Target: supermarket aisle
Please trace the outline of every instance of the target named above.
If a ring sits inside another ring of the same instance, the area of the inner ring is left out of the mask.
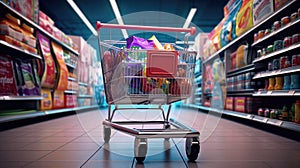
[[[14,167],[37,168],[44,167],[67,168],[82,167],[86,168],[95,167],[109,167],[122,168],[135,167],[139,168],[146,167],[165,167],[180,168],[185,167],[200,168],[220,168],[235,167],[242,168],[246,167],[273,168],[279,168],[283,167],[296,168],[300,168],[300,143],[292,140],[275,135],[231,121],[225,119],[221,119],[214,129],[218,119],[214,117],[207,121],[208,115],[191,109],[176,109],[172,114],[182,122],[191,126],[200,131],[202,135],[209,138],[201,138],[201,153],[195,163],[188,162],[185,154],[184,143],[184,139],[171,139],[168,143],[161,139],[149,139],[148,144],[148,153],[144,164],[137,164],[133,157],[133,142],[134,138],[125,134],[113,131],[111,140],[109,144],[104,144],[103,140],[101,119],[105,110],[97,110],[34,124],[18,128],[0,132],[0,167]],[[128,112],[130,114],[118,113],[120,118],[131,117],[138,118],[137,112]],[[152,113],[146,113],[147,119],[157,119],[157,116]],[[209,129],[214,130],[209,137]]]

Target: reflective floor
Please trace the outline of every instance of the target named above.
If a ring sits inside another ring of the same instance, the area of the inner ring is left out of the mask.
[[[107,109],[91,111],[25,126],[0,132],[0,167],[10,168],[14,167],[37,168],[74,168],[78,167],[91,168],[118,168],[139,167],[156,168],[160,167],[181,168],[187,167],[196,168],[225,168],[229,167],[240,168],[279,168],[283,167],[294,168],[300,168],[300,143],[296,141],[279,136],[226,119],[222,119],[218,116],[203,113],[192,109],[178,108],[171,111],[172,116],[184,124],[193,127],[200,132],[201,151],[196,162],[189,162],[185,153],[185,139],[180,138],[170,139],[168,142],[163,139],[153,138],[148,138],[148,147],[146,159],[143,164],[135,162],[134,156],[134,137],[128,135],[118,131],[113,130],[111,139],[109,143],[104,143],[102,122],[106,115]],[[161,119],[160,112],[152,111],[129,110],[116,113],[115,119],[126,120],[126,119],[141,120],[157,120]]]

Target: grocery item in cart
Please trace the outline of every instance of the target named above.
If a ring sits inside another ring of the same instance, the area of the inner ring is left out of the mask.
[[[159,50],[163,50],[164,49],[162,45],[156,37],[155,35],[152,36],[148,39],[151,40],[152,40],[154,44],[154,48]]]
[[[149,40],[134,36],[132,36],[126,39],[127,44],[126,46],[128,49],[132,47],[133,46],[141,47],[143,49],[153,49],[154,43],[152,40]]]

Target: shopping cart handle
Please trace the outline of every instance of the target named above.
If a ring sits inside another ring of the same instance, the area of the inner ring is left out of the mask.
[[[166,27],[159,27],[149,26],[131,25],[126,25],[112,24],[102,23],[99,21],[97,21],[96,26],[97,30],[101,29],[99,28],[108,28],[123,29],[127,29],[144,30],[158,31],[173,32],[188,32],[191,34],[189,35],[194,35],[196,31],[196,29],[195,27],[185,28]]]

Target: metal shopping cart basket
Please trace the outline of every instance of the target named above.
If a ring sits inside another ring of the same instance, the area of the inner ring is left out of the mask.
[[[184,29],[180,28],[144,26],[107,24],[97,22],[98,38],[106,99],[108,106],[108,114],[107,119],[103,121],[104,129],[104,141],[108,144],[111,134],[111,129],[113,129],[135,136],[134,147],[134,151],[135,159],[139,162],[144,162],[147,152],[147,138],[163,138],[167,141],[171,138],[186,138],[186,152],[187,158],[191,161],[196,160],[200,151],[199,132],[169,117],[171,110],[171,104],[175,102],[189,98],[191,94],[194,77],[194,71],[196,56],[196,52],[189,51],[184,47],[179,50],[163,50],[136,48],[134,47],[128,48],[124,46],[130,42],[115,41],[111,39],[107,40],[103,40],[103,36],[99,35],[105,30],[120,29],[149,31],[160,32],[176,32],[178,33],[187,32],[184,37],[186,44],[188,41],[188,36],[195,34],[195,28]],[[114,121],[115,112],[130,109],[135,110],[139,109],[150,110],[156,109],[162,111],[162,121]],[[129,127],[130,124],[141,125],[143,127],[133,128]],[[158,125],[159,129],[151,127],[147,129],[147,125]],[[136,105],[131,108],[120,106],[129,104]],[[109,34],[110,38],[114,35],[106,32],[105,35]]]

